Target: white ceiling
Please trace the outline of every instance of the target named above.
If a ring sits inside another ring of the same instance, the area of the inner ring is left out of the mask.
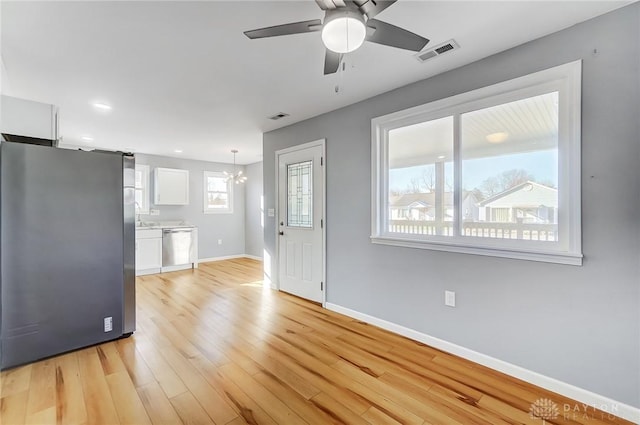
[[[323,14],[314,1],[206,1],[202,2],[128,1],[105,2],[83,1],[14,2],[3,0],[1,4],[2,93],[58,105],[61,111],[61,129],[65,144],[116,149],[221,162],[232,162],[231,149],[239,149],[238,163],[247,164],[262,160],[262,133],[309,118],[463,65],[631,3],[627,1],[399,1],[376,17],[432,39],[426,48],[454,38],[462,48],[421,64],[411,52],[369,43],[347,57],[347,72],[323,77],[324,50],[319,32],[251,41],[241,33],[245,30],[290,22],[322,18]],[[113,111],[101,113],[91,106],[91,102],[104,102],[113,106]],[[274,123],[265,117],[287,111],[291,116]],[[94,137],[92,144],[82,141],[82,135]],[[336,95],[334,88],[338,83],[343,89]]]

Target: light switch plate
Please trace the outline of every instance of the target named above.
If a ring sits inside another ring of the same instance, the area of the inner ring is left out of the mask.
[[[445,305],[451,307],[455,307],[456,303],[455,296],[455,292],[451,291],[445,291]]]
[[[275,217],[275,209],[273,208],[269,208],[267,212],[268,217]]]

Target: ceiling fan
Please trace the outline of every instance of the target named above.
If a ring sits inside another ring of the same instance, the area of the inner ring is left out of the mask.
[[[361,46],[365,40],[376,43],[417,52],[422,50],[429,40],[409,31],[373,18],[398,0],[315,0],[318,5],[325,12],[324,23],[319,19],[285,24],[257,29],[243,32],[248,38],[253,39],[321,31],[322,39],[326,48],[324,70],[324,75],[335,73],[338,70],[344,54],[355,50]]]

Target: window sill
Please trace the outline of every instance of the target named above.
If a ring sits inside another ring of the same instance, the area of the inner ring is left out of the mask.
[[[205,214],[233,214],[233,211],[227,210],[222,210],[218,211],[212,210],[207,210],[202,212]]]
[[[442,251],[467,254],[488,256],[524,260],[579,266],[582,265],[583,254],[578,254],[559,252],[546,252],[515,250],[504,250],[487,247],[469,246],[445,243],[420,241],[383,236],[371,236],[371,242],[375,244]]]

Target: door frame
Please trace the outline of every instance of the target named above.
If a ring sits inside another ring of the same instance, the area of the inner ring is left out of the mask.
[[[325,138],[282,149],[275,152],[275,219],[274,233],[275,239],[275,255],[272,261],[273,275],[272,282],[275,282],[275,289],[280,290],[280,277],[279,273],[280,257],[280,240],[279,236],[280,204],[280,190],[279,186],[280,178],[280,172],[279,161],[281,155],[314,147],[320,146],[322,151],[322,163],[320,167],[320,175],[322,190],[321,196],[322,200],[322,220],[323,225],[321,226],[322,244],[321,252],[322,258],[322,268],[321,272],[323,285],[322,296],[322,307],[325,308],[326,302],[327,283],[326,278],[326,231],[327,225],[326,212],[326,140]]]

